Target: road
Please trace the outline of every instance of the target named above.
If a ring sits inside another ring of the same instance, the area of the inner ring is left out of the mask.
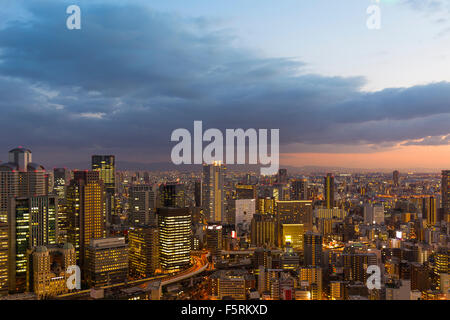
[[[146,288],[150,283],[156,280],[161,280],[161,286],[163,286],[177,282],[194,276],[202,272],[207,269],[209,265],[208,258],[210,254],[206,251],[202,251],[199,256],[195,255],[192,256],[192,261],[193,263],[191,267],[185,270],[179,272],[175,274],[167,275],[160,275],[153,277],[129,281],[110,285],[102,287],[100,289],[107,289],[125,287],[129,287],[138,286],[142,288]],[[73,297],[90,294],[90,289],[86,289],[57,296],[56,298],[66,298]]]

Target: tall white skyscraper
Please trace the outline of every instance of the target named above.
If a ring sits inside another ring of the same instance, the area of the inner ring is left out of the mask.
[[[225,199],[224,184],[226,167],[219,162],[215,161],[212,165],[204,164],[203,168],[202,189],[202,205],[205,215],[209,222],[222,223],[225,219]]]

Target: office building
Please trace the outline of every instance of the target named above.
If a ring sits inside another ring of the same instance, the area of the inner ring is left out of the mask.
[[[10,198],[8,221],[9,232],[9,270],[8,274],[9,282],[9,292],[14,293],[26,292],[26,280],[28,264],[27,251],[33,247],[56,244],[57,240],[58,224],[57,220],[58,214],[57,196],[37,196],[35,197],[22,197]]]
[[[45,195],[48,193],[45,182],[45,170],[43,166],[32,162],[32,152],[28,149],[20,147],[9,151],[8,158],[9,162],[0,164],[0,222],[7,222],[9,199],[11,197],[21,197]]]
[[[72,243],[75,248],[77,256],[77,263],[83,269],[85,264],[86,256],[86,249],[90,244],[92,239],[100,239],[106,237],[106,216],[104,207],[105,201],[105,194],[103,181],[100,179],[98,171],[74,171],[74,178],[70,182],[67,188],[67,196],[66,200],[67,208],[67,239],[69,243]]]
[[[223,229],[221,225],[212,224],[208,224],[206,228],[206,247],[210,252],[215,253],[222,249],[223,247]]]
[[[9,244],[8,237],[8,224],[0,222],[0,296],[4,295],[8,293],[8,242]]]
[[[74,247],[69,243],[55,245],[39,246],[34,248],[28,252],[29,262],[27,273],[28,284],[27,291],[34,292],[38,299],[47,299],[62,294],[70,292],[67,284],[70,274],[65,273],[69,266],[76,265],[76,257]]]
[[[159,266],[159,235],[157,227],[155,226],[142,225],[131,229],[128,235],[130,270],[130,274],[140,277],[149,277],[154,275]]]
[[[54,168],[53,171],[53,177],[54,181],[53,188],[53,192],[61,199],[65,198],[65,193],[66,185],[69,183],[70,179],[70,172],[68,169],[64,168]]]
[[[129,190],[129,213],[128,218],[130,225],[135,226],[151,224],[155,224],[156,197],[156,193],[153,186],[149,185],[132,185]]]
[[[116,237],[114,238],[91,239],[90,244],[87,249],[86,273],[87,272],[86,278],[89,287],[98,287],[125,282],[128,276],[129,265],[128,262],[128,246],[125,242],[125,237]]]
[[[159,190],[159,195],[160,207],[167,207],[182,208],[186,207],[185,188],[184,184],[176,183],[165,183],[160,185]]]
[[[190,256],[191,240],[192,236],[191,231],[191,217],[188,208],[158,208],[157,211],[158,217],[159,239],[160,265],[164,272],[173,272],[187,268],[190,264]]]
[[[293,249],[298,250],[300,249],[303,250],[304,231],[304,227],[303,224],[282,224],[282,233],[283,245],[284,247],[288,245],[292,247]]]
[[[93,155],[92,157],[91,170],[99,173],[99,179],[103,181],[103,184],[106,192],[105,197],[105,208],[107,221],[111,221],[111,216],[115,215],[115,206],[116,180],[115,155]]]
[[[312,200],[293,200],[291,201],[276,201],[277,210],[276,219],[276,232],[277,242],[279,246],[281,246],[282,240],[282,232],[281,228],[282,224],[303,224],[306,231],[312,231],[313,219]]]

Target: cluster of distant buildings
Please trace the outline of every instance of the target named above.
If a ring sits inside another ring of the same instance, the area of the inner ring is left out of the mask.
[[[163,275],[173,275],[192,268],[192,253],[210,252],[209,267],[201,276],[207,284],[207,298],[212,299],[336,300],[353,299],[447,299],[449,287],[448,257],[450,218],[450,171],[443,171],[440,183],[429,177],[404,181],[397,170],[391,175],[332,175],[289,176],[286,169],[280,169],[276,176],[262,176],[232,172],[219,162],[203,165],[201,174],[117,172],[114,155],[92,155],[91,170],[70,170],[60,167],[47,172],[43,166],[32,162],[32,152],[21,147],[10,151],[8,163],[0,163],[0,295],[10,298],[26,294],[39,299],[76,296],[77,289],[67,287],[70,274],[67,267],[75,265],[81,269],[81,289],[102,289],[115,285],[123,288],[123,298],[136,299],[141,288],[128,288],[128,282]],[[368,289],[368,266],[378,266],[381,271],[381,288]],[[196,291],[188,285],[179,290]]]

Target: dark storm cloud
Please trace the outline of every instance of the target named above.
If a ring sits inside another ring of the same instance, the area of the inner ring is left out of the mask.
[[[382,144],[450,134],[450,84],[445,82],[407,88],[392,88],[373,93],[362,92],[363,78],[326,77],[303,72],[304,63],[293,59],[266,59],[249,50],[236,47],[230,34],[215,27],[213,23],[204,19],[191,19],[155,12],[140,6],[121,6],[110,4],[82,6],[82,30],[66,30],[65,25],[67,3],[60,1],[23,2],[29,13],[27,21],[10,19],[0,31],[0,87],[2,116],[0,120],[0,148],[5,149],[14,144],[26,144],[32,148],[49,145],[61,148],[68,147],[73,154],[84,148],[99,150],[127,150],[146,149],[149,159],[162,155],[168,156],[172,145],[169,141],[172,130],[182,127],[192,130],[193,120],[203,120],[204,127],[229,128],[280,128],[281,143],[332,144]]]

